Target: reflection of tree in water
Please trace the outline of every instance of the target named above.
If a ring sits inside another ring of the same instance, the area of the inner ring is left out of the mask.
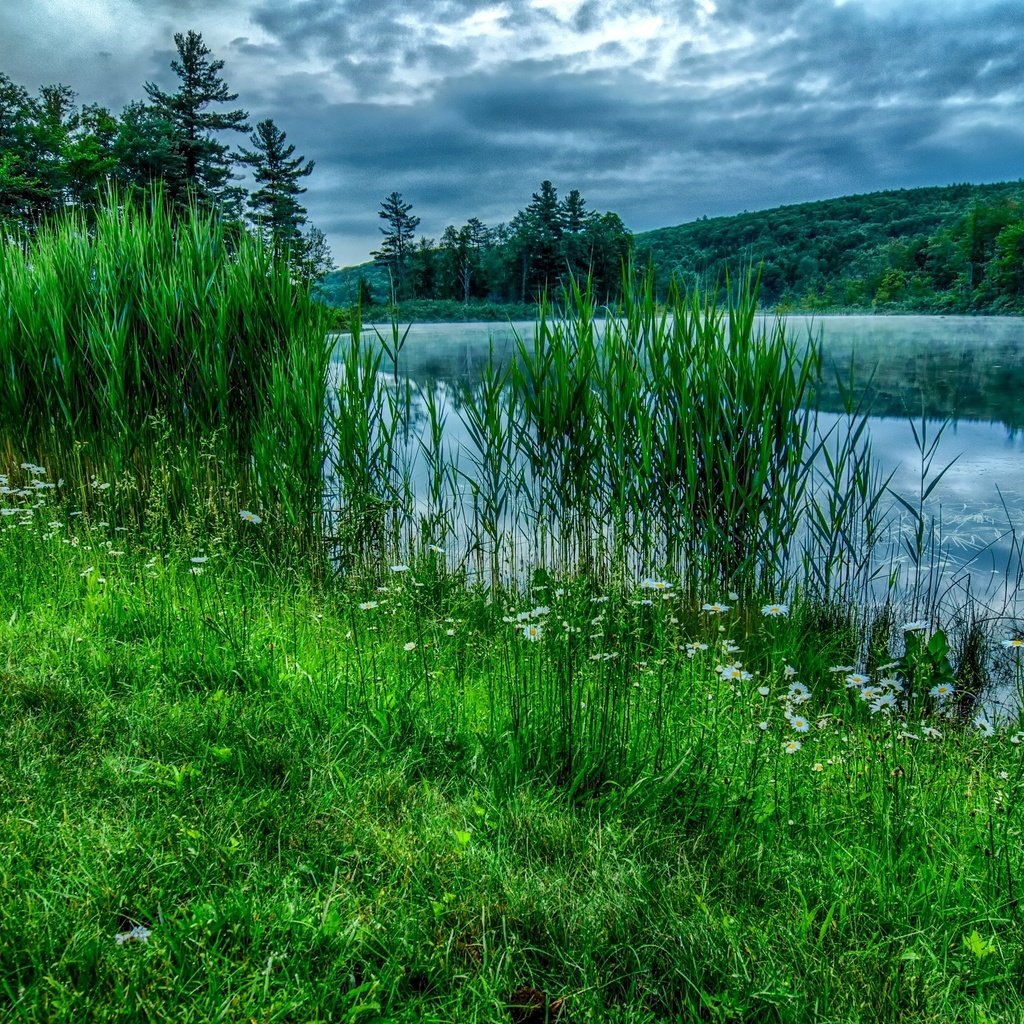
[[[1024,322],[981,322],[964,338],[956,321],[939,322],[928,331],[889,329],[867,330],[855,337],[824,325],[824,371],[815,396],[815,405],[823,411],[842,412],[844,387],[850,383],[850,368],[852,360],[854,395],[866,398],[873,416],[918,417],[1003,423],[1012,435],[1024,426],[1024,343]]]

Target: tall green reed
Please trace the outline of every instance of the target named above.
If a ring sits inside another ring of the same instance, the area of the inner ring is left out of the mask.
[[[769,328],[756,317],[756,281],[738,289],[721,307],[711,296],[685,295],[673,287],[665,307],[657,304],[649,274],[625,288],[622,311],[608,314],[598,329],[589,290],[572,285],[558,311],[543,307],[532,347],[520,343],[514,384],[523,401],[524,422],[520,438],[532,471],[535,503],[560,537],[562,557],[587,558],[598,546],[632,568],[666,568],[682,572],[693,587],[759,585],[782,578],[807,484],[806,455],[814,416],[806,401],[821,366],[817,345],[793,340],[778,319]]]
[[[164,514],[173,519],[205,484],[209,462],[198,457],[199,442],[215,437],[217,457],[228,465],[245,501],[270,509],[309,540],[318,536],[322,502],[323,427],[328,349],[320,307],[255,238],[230,232],[217,218],[196,208],[174,213],[156,190],[143,201],[129,201],[111,190],[93,221],[73,211],[44,226],[22,249],[8,245],[0,256],[0,289],[6,301],[0,315],[0,431],[6,447],[34,458],[50,458],[68,486],[82,486],[94,476],[109,481],[131,477],[134,500],[126,512],[141,520],[158,477],[170,488],[162,503]],[[181,462],[168,476],[158,469],[170,446]]]

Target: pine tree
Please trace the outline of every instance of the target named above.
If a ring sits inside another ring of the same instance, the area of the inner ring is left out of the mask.
[[[404,201],[400,193],[392,192],[382,202],[377,216],[386,221],[388,227],[380,229],[384,237],[380,250],[372,252],[376,262],[389,268],[392,274],[393,287],[400,297],[405,297],[406,287],[408,258],[413,248],[414,233],[420,222],[419,217],[411,215],[412,205]]]
[[[238,156],[240,162],[253,168],[253,174],[259,187],[249,196],[248,203],[252,220],[278,260],[286,251],[294,251],[302,242],[301,229],[306,220],[306,211],[295,198],[307,190],[297,182],[312,172],[315,163],[302,157],[293,157],[295,146],[285,144],[286,135],[269,118],[258,123],[255,132],[250,139],[254,149],[240,149]]]
[[[207,110],[211,104],[233,103],[237,98],[219,76],[225,62],[210,59],[211,50],[203,43],[202,35],[191,30],[186,34],[176,33],[174,38],[179,58],[170,64],[180,81],[178,92],[166,93],[153,83],[146,83],[145,88],[153,113],[167,122],[171,129],[173,151],[180,159],[180,164],[170,166],[163,176],[168,194],[179,201],[185,199],[190,192],[203,203],[218,204],[231,175],[228,146],[217,141],[213,133],[229,130],[248,132],[247,112],[240,109],[225,111]]]

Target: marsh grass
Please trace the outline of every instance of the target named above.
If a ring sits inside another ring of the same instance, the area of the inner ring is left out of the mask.
[[[144,203],[128,202],[113,191],[93,221],[72,214],[39,230],[23,248],[7,245],[0,256],[0,292],[5,296],[0,322],[0,418],[3,449],[44,460],[52,475],[87,499],[97,485],[120,481],[125,515],[141,526],[157,495],[166,503],[158,512],[174,522],[183,509],[201,503],[203,494],[220,493],[220,476],[233,480],[244,502],[271,510],[309,540],[320,535],[325,391],[329,352],[319,308],[252,237],[231,234],[214,216],[195,209],[173,215],[158,191]]]
[[[407,482],[396,470],[402,456],[395,451],[427,418],[429,438],[407,457],[426,456],[430,484],[423,500],[433,533],[446,529],[480,556],[479,570],[498,579],[525,566],[582,571],[606,578],[669,568],[685,575],[693,595],[705,586],[775,589],[795,580],[792,550],[805,520],[810,466],[819,445],[808,400],[821,366],[816,340],[788,338],[781,320],[767,328],[756,317],[756,280],[733,292],[722,307],[709,297],[672,292],[667,305],[656,303],[652,279],[628,271],[622,310],[599,316],[587,284],[572,283],[556,306],[543,302],[532,339],[518,338],[511,363],[490,358],[476,381],[463,387],[441,410],[436,393],[394,373],[384,376],[386,362],[397,368],[397,345],[377,335],[384,348],[370,355],[360,329],[340,342],[338,399],[333,408],[332,448],[342,507],[357,511],[364,495],[412,509]],[[350,464],[352,451],[383,470],[372,481]],[[465,441],[445,444],[443,423],[457,415]]]

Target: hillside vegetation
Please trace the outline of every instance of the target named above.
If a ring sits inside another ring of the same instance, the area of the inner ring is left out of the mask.
[[[652,260],[662,287],[675,275],[688,286],[710,286],[746,265],[761,266],[761,303],[811,309],[838,308],[873,308],[887,311],[1006,312],[1024,309],[1024,181],[986,185],[965,184],[858,195],[702,220],[634,235],[634,255],[640,265]]]
[[[673,276],[692,291],[724,283],[727,272],[735,281],[749,265],[761,269],[761,305],[782,310],[976,313],[1015,313],[1024,310],[1024,181],[984,185],[963,184],[856,195],[696,221],[632,235],[632,252],[635,265],[653,264],[660,293],[664,295]],[[319,298],[331,306],[355,303],[362,280],[364,299],[379,302],[388,291],[385,268],[369,263],[332,272],[319,284]],[[462,315],[454,315],[454,300],[432,306],[425,294],[415,308],[415,320],[489,319],[506,312],[494,304],[508,297],[503,293],[480,293],[461,305]],[[370,306],[371,316],[384,310]]]

